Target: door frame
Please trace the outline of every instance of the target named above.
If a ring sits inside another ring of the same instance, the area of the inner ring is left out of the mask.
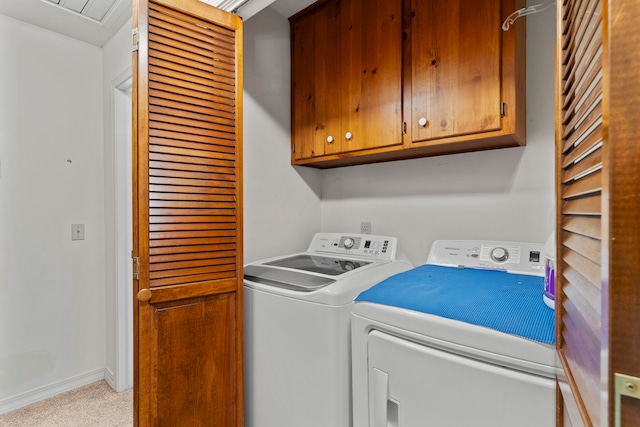
[[[132,77],[132,70],[131,66],[112,81],[115,166],[115,252],[116,270],[115,293],[115,356],[114,389],[119,392],[133,387],[133,289],[131,256],[132,246],[132,101],[131,97]]]

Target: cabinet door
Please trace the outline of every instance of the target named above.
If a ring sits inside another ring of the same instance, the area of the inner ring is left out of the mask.
[[[343,2],[341,35],[342,45],[341,73],[343,77],[342,104],[342,129],[340,151],[344,152],[402,144],[402,2],[398,0],[352,0]],[[351,139],[344,137],[348,132],[352,135]]]
[[[291,32],[292,44],[292,131],[293,149],[292,158],[296,160],[322,156],[328,152],[339,151],[339,136],[341,132],[340,69],[340,41],[339,37],[340,19],[340,1],[331,1],[292,22]],[[333,142],[327,141],[330,136]]]
[[[412,107],[411,116],[412,142],[492,131],[501,128],[501,0],[486,0],[480,6],[476,0],[454,0],[450,1],[428,0],[412,0],[411,5],[411,53]]]

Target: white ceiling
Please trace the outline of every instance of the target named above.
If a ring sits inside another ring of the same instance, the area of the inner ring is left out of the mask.
[[[289,17],[295,14],[308,6],[317,0],[277,0],[270,6],[275,10],[285,17]]]
[[[0,13],[15,19],[77,39],[98,46],[103,46],[122,26],[131,16],[131,0],[0,0]],[[222,2],[223,7],[227,6],[232,7],[243,4],[237,12],[246,20],[263,8],[269,6],[285,17],[290,17],[316,0],[251,0],[245,4],[241,1],[217,0],[201,0],[213,4]]]
[[[0,0],[0,13],[21,21],[59,33],[98,46],[103,46],[131,16],[131,0],[60,0],[60,3],[65,3],[75,9],[84,9],[85,15],[63,7],[47,0]],[[103,10],[108,9],[99,20],[85,14],[90,10],[97,17],[96,11]]]

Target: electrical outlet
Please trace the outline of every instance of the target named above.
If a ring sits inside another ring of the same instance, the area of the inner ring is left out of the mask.
[[[371,226],[371,222],[361,222],[361,234],[371,234],[372,227]]]

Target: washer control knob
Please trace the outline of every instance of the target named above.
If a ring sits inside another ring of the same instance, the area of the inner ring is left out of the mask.
[[[353,238],[345,238],[343,242],[343,244],[346,249],[350,249],[354,246],[355,242]]]
[[[508,252],[505,248],[501,247],[495,247],[491,252],[491,257],[494,261],[498,262],[502,262],[506,261],[509,257],[509,253]]]

